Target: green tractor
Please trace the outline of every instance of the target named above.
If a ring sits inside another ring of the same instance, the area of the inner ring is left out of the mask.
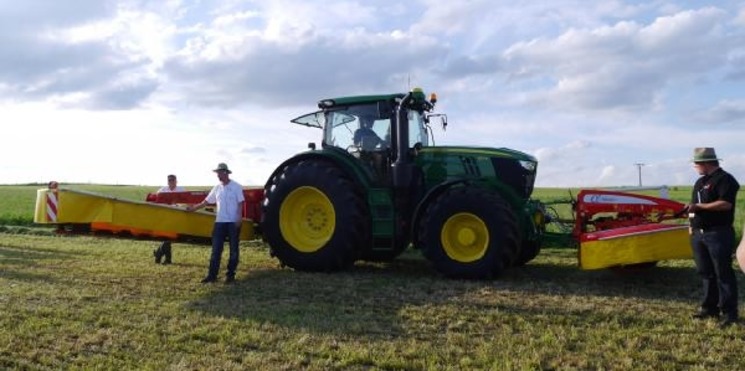
[[[321,100],[317,105],[321,110],[292,119],[293,123],[323,129],[323,138],[320,150],[311,142],[308,150],[286,160],[271,174],[264,188],[261,227],[263,237],[282,264],[301,271],[337,271],[348,267],[356,261],[391,261],[409,246],[419,249],[438,271],[448,277],[480,279],[498,277],[507,267],[525,264],[538,254],[545,229],[544,209],[539,202],[530,200],[536,174],[537,160],[530,155],[509,149],[433,145],[431,125],[437,123],[447,126],[446,116],[432,112],[436,101],[434,93],[428,100],[420,88],[407,93],[345,97]]]

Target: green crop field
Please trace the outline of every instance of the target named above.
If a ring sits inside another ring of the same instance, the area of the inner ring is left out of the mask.
[[[714,321],[693,322],[690,318],[700,297],[700,285],[690,260],[664,261],[650,269],[579,271],[574,248],[547,248],[526,266],[511,269],[496,281],[447,280],[437,275],[417,251],[408,251],[392,263],[359,263],[347,271],[334,274],[309,274],[281,268],[259,241],[243,242],[236,285],[197,283],[206,273],[209,249],[201,245],[174,244],[174,265],[155,265],[151,259],[155,242],[81,236],[36,235],[22,232],[34,228],[32,221],[37,186],[0,186],[0,224],[6,227],[0,237],[0,369],[311,369],[315,370],[428,369],[745,369],[745,324],[720,330]],[[84,185],[77,188],[141,201],[152,190],[145,187]],[[536,198],[547,201],[569,197],[567,189],[537,189]],[[672,188],[671,198],[686,201],[690,187]],[[745,199],[738,197],[738,234],[742,227]],[[741,298],[745,292],[744,275],[738,272]]]

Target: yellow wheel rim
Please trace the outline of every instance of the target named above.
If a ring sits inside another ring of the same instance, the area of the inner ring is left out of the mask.
[[[328,197],[321,191],[314,187],[304,186],[293,190],[286,198],[280,207],[279,220],[281,234],[288,243],[299,251],[306,253],[315,252],[324,246],[332,237],[335,229],[335,221],[336,217],[334,207]]]
[[[545,227],[545,216],[543,212],[537,211],[536,211],[533,216],[534,225],[536,225],[542,231]]]
[[[441,231],[441,240],[443,248],[447,255],[452,259],[456,261],[466,263],[475,261],[482,258],[488,249],[489,241],[489,232],[487,227],[483,220],[477,216],[471,213],[459,213],[450,217],[444,224]]]

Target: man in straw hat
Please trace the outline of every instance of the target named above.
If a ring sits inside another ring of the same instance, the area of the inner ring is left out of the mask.
[[[209,204],[216,204],[216,217],[212,233],[212,250],[208,273],[201,283],[214,283],[217,279],[225,238],[228,237],[230,251],[225,282],[230,283],[235,281],[236,270],[239,260],[239,245],[240,227],[242,223],[242,214],[244,199],[242,186],[228,177],[231,172],[225,163],[220,163],[214,171],[217,175],[220,183],[215,186],[203,201],[198,204],[187,207],[187,211],[197,210]]]
[[[694,148],[693,164],[700,177],[693,187],[691,202],[687,206],[690,221],[691,243],[697,271],[703,281],[703,298],[699,311],[692,317],[696,319],[717,318],[723,313],[724,318],[720,325],[724,328],[738,322],[738,295],[736,279],[732,265],[732,257],[736,243],[733,225],[736,199],[739,185],[735,178],[720,167],[714,148]]]

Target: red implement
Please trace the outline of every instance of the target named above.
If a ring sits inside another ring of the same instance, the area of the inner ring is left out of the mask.
[[[691,250],[688,241],[688,226],[681,223],[662,223],[666,221],[683,218],[685,205],[672,200],[624,192],[595,190],[583,190],[578,194],[575,206],[575,223],[572,233],[580,245],[579,254],[580,268],[585,269],[595,269],[651,263],[661,260],[690,258]]]
[[[155,193],[148,193],[145,201],[162,204],[196,204],[202,202],[210,191],[187,191],[185,192]],[[263,188],[244,188],[243,193],[245,199],[243,213],[243,217],[251,220],[255,222],[259,222],[261,218],[261,204],[263,200],[264,194]]]
[[[580,237],[584,233],[624,227],[640,226],[645,224],[656,223],[666,220],[681,218],[685,205],[676,201],[656,197],[624,192],[599,190],[581,190],[577,197],[575,213],[576,217],[573,233],[574,237]]]

